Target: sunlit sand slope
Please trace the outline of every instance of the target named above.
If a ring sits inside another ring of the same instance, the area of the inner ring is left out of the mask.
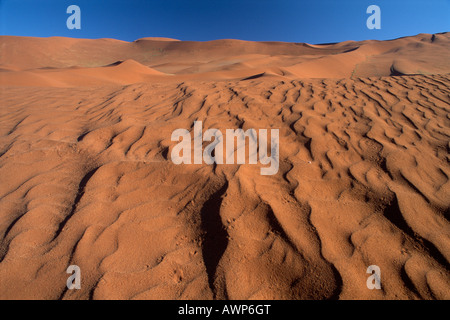
[[[449,155],[450,143],[450,76],[446,74],[358,78],[289,80],[262,76],[239,81],[176,80],[125,85],[116,82],[101,86],[57,88],[51,86],[65,86],[71,81],[46,75],[47,87],[1,86],[0,91],[0,298],[87,299],[324,299],[450,299]],[[172,131],[179,128],[191,129],[195,120],[203,120],[203,128],[280,129],[280,171],[274,176],[261,176],[260,165],[176,165],[169,159],[175,143],[170,140]],[[157,68],[136,58],[126,57],[136,59],[101,68],[100,75],[122,73],[139,81],[146,77],[166,77],[164,67]],[[66,290],[66,267],[78,264],[82,272],[82,290]],[[381,267],[382,290],[369,290],[366,285],[368,265]],[[398,60],[392,69],[400,73],[415,73],[415,67]],[[54,61],[58,68],[80,63],[74,59],[64,63],[62,57],[71,57],[67,52]],[[131,44],[104,39],[112,46],[147,46],[147,40]],[[99,61],[103,66],[125,58],[116,56],[112,61]],[[30,60],[28,67],[38,68],[39,63]],[[169,47],[182,42],[163,41]],[[71,44],[82,40],[67,40],[68,52]],[[434,39],[448,41],[447,34]],[[325,59],[340,59],[335,55]],[[171,73],[177,72],[172,64]]]

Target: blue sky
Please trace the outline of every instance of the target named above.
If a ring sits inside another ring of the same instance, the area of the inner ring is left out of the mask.
[[[58,36],[81,38],[112,38],[131,41],[144,37],[168,37],[184,40],[203,41],[228,38],[259,41],[281,41],[319,43],[336,42],[348,40],[389,39],[421,33],[434,33],[450,31],[450,0],[261,0],[110,0],[0,0],[0,34],[41,37]],[[66,12],[67,7],[72,4],[78,5],[81,9],[81,30],[68,30],[65,22],[69,16]],[[366,12],[367,7],[372,4],[378,5],[381,9],[381,30],[369,30],[366,26],[366,21],[369,16]]]

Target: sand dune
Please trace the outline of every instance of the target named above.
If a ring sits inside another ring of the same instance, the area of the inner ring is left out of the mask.
[[[90,86],[94,85],[98,86],[110,84],[129,84],[139,82],[143,82],[155,80],[156,76],[164,76],[165,74],[151,68],[143,65],[131,59],[124,61],[117,61],[106,66],[89,68],[71,67],[63,69],[55,68],[43,68],[30,71],[24,71],[10,72],[3,76],[0,76],[0,83],[7,84],[10,86],[49,86],[57,87]]]
[[[301,78],[351,78],[378,76],[450,73],[450,61],[449,57],[450,33],[432,35],[425,34],[388,41],[349,41],[335,44],[317,45],[298,43],[268,42],[252,42],[237,40],[219,40],[204,42],[181,41],[167,38],[142,38],[131,43],[110,39],[100,39],[96,40],[61,38],[33,38],[4,36],[0,38],[2,45],[2,53],[0,57],[0,68],[19,72],[1,73],[0,84],[20,85],[21,70],[38,74],[37,78],[29,73],[25,75],[36,78],[35,82],[23,82],[27,85],[39,85],[37,79],[44,76],[51,83],[61,83],[65,86],[80,86],[83,81],[61,81],[59,73],[53,71],[42,75],[42,68],[60,69],[65,73],[67,68],[75,66],[89,69],[106,66],[119,61],[133,60],[141,64],[152,68],[166,76],[175,75],[180,76],[179,80],[214,80],[225,79],[236,80],[265,72],[280,75],[289,80]],[[120,73],[116,75],[108,74],[109,81],[113,83],[130,84],[140,81],[131,77],[129,82]],[[78,78],[86,76],[86,85],[94,84],[91,73],[104,73],[94,69],[85,73],[77,72],[74,76]],[[159,81],[172,81],[172,79],[160,79]],[[142,77],[141,81],[148,80]]]
[[[450,299],[450,181],[450,67],[448,58],[450,33],[403,38],[390,41],[368,41],[323,45],[276,43],[254,43],[235,40],[223,40],[200,43],[148,38],[131,43],[109,39],[91,40],[56,38],[44,39],[1,37],[0,66],[0,256],[0,299],[28,298],[33,299]],[[169,157],[176,143],[170,140],[172,131],[179,128],[191,129],[194,121],[201,120],[204,128],[280,129],[280,170],[275,176],[260,176],[260,165],[174,165]],[[82,271],[82,290],[66,290],[67,266],[78,265]],[[378,265],[381,269],[382,290],[369,290],[366,285],[368,265]]]

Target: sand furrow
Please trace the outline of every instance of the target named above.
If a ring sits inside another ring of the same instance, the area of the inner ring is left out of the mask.
[[[193,80],[106,86],[94,91],[89,88],[39,88],[15,87],[3,91],[0,115],[0,174],[4,182],[0,188],[0,280],[0,298],[32,298],[208,299],[296,299],[401,298],[448,299],[450,290],[449,159],[450,120],[448,116],[450,78],[449,74],[347,79],[303,79],[289,81],[260,77],[211,82]],[[204,129],[280,129],[280,170],[275,176],[260,176],[260,164],[173,165],[170,155],[177,142],[171,141],[172,131],[181,128],[194,132],[194,121],[202,121]],[[77,291],[65,290],[66,269],[71,263],[80,266],[83,273],[83,288]],[[378,291],[366,290],[367,267],[374,264],[382,269],[383,289]]]

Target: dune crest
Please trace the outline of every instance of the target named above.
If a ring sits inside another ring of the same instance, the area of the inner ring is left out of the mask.
[[[228,39],[203,42],[183,41],[166,38],[143,38],[130,43],[108,39],[74,39],[57,37],[49,38],[36,38],[1,36],[2,50],[0,57],[0,69],[16,72],[3,73],[0,79],[0,84],[18,85],[23,72],[37,74],[35,78],[44,77],[49,79],[45,84],[59,83],[68,86],[77,86],[83,84],[82,73],[77,74],[77,79],[74,83],[62,81],[56,73],[42,74],[43,68],[60,69],[64,70],[74,66],[89,69],[110,65],[118,61],[133,61],[147,67],[152,68],[152,73],[142,67],[137,73],[151,74],[155,76],[176,75],[179,81],[200,80],[211,81],[228,79],[235,80],[263,73],[278,75],[288,80],[303,78],[349,78],[378,76],[450,73],[450,60],[448,56],[450,45],[450,33],[434,34],[424,34],[387,41],[348,41],[340,43],[316,45],[297,43],[269,42],[256,42]],[[108,75],[105,83],[131,83],[152,81],[143,77],[130,77],[129,81],[122,81],[119,75]],[[88,86],[99,82],[90,78],[90,72],[86,71],[86,82]],[[127,63],[120,68],[129,65],[129,72],[134,72],[136,67],[131,63]],[[38,82],[23,81],[23,85],[38,85]],[[173,80],[161,77],[158,81]],[[20,50],[26,46],[29,50]]]
[[[181,40],[171,38],[163,37],[143,37],[145,38],[141,38],[137,40],[136,41],[136,42],[141,41],[149,40],[150,41],[179,41]]]

